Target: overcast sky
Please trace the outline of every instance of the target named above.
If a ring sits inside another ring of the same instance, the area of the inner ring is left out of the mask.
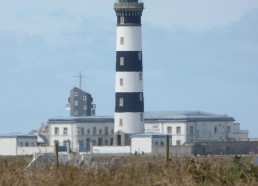
[[[178,111],[195,110],[220,114],[226,114],[235,118],[236,122],[241,123],[241,129],[249,130],[251,137],[258,137],[258,72],[258,0],[171,0],[155,1],[145,1],[145,8],[142,19],[144,80],[145,106],[145,111]],[[39,128],[41,123],[46,123],[49,118],[60,116],[70,116],[65,109],[70,89],[78,85],[78,79],[74,78],[80,71],[87,76],[83,81],[83,89],[92,94],[94,101],[97,105],[97,115],[113,115],[114,109],[115,69],[116,18],[113,9],[113,0],[90,0],[46,0],[42,1],[30,0],[0,0],[0,62],[1,66],[0,81],[0,114],[1,118],[0,127],[0,134],[17,133],[27,133],[31,130]]]

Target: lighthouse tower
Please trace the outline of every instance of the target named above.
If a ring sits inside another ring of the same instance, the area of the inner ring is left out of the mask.
[[[114,5],[117,18],[117,32],[116,55],[116,86],[115,117],[114,136],[115,134],[114,145],[129,145],[130,141],[129,134],[144,133],[144,107],[143,84],[142,50],[141,31],[141,16],[145,5],[137,0],[119,0]]]

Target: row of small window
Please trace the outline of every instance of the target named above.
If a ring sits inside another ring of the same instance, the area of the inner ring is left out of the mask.
[[[123,86],[124,84],[123,78],[120,78],[120,86]],[[142,73],[140,71],[139,76],[139,80],[142,80]]]
[[[78,96],[78,92],[74,92],[74,96],[77,97]],[[87,96],[83,96],[83,100],[86,101],[87,100]]]
[[[98,134],[100,134],[100,135],[102,134],[109,135],[109,132],[108,127],[105,127],[104,131],[101,129],[98,130]],[[82,128],[78,127],[77,130],[78,135],[85,135],[85,133],[84,129],[85,128],[81,127]],[[68,129],[69,128],[65,127],[63,129],[63,135],[68,135]],[[97,133],[97,128],[95,127],[94,126],[92,131],[94,132],[92,134],[94,135],[96,135]],[[59,135],[59,128],[57,127],[55,127],[55,135]],[[86,134],[89,135],[91,134],[91,132],[91,131],[88,127],[87,132]],[[113,134],[114,132],[113,128],[112,130],[111,128],[110,134]]]
[[[35,146],[35,143],[33,142],[29,143],[29,142],[22,143],[24,142],[20,142],[19,145],[19,146],[23,147],[22,146],[30,147],[29,146]],[[29,144],[30,144],[31,145],[29,145]]]
[[[181,145],[181,140],[176,140],[176,145],[179,146]],[[157,141],[155,141],[155,145],[159,145],[159,142]],[[163,146],[164,144],[163,140],[162,142],[161,140],[160,145]]]
[[[123,119],[121,117],[119,120],[119,126],[122,127],[123,125]],[[143,113],[140,113],[140,121],[143,121]]]
[[[95,116],[95,109],[91,110],[91,115],[94,116]],[[75,109],[74,114],[76,116],[79,114],[77,109],[76,111]],[[82,108],[86,111],[87,111],[87,106],[85,104],[85,107]]]
[[[119,106],[122,107],[124,106],[124,98],[119,98]],[[141,93],[139,93],[139,100],[142,101],[143,101],[143,94]]]
[[[75,101],[74,104],[76,106],[78,106],[79,102],[80,101]],[[87,105],[84,105],[83,108],[85,110],[87,110]]]
[[[172,128],[173,127],[169,126],[167,128],[167,134],[172,134]],[[181,127],[176,127],[176,134],[181,134]]]
[[[124,57],[121,56],[119,61],[120,61],[119,65],[120,63],[120,66],[124,66],[125,65],[125,61]],[[138,52],[138,59],[139,61],[142,60],[142,52]]]

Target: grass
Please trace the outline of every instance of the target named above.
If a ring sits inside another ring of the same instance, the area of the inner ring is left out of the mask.
[[[54,166],[50,167],[45,167],[41,169],[36,169],[25,172],[24,169],[30,161],[32,157],[28,156],[23,156],[21,157],[0,157],[0,186],[11,185],[15,185],[20,186],[24,185],[28,186],[55,185],[59,186],[86,185],[93,186],[97,185],[101,186],[116,185],[124,186],[147,185],[159,186],[178,185],[193,186],[197,185],[210,186],[217,185],[247,186],[258,185],[258,168],[250,164],[252,157],[209,157],[203,158],[197,157],[173,158],[170,162],[166,163],[163,157],[126,157],[122,158],[123,165],[117,167],[113,167],[106,169],[93,169],[78,167],[74,167],[67,165],[60,165],[58,168]]]

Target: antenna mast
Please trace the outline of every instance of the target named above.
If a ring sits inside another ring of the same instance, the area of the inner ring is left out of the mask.
[[[86,76],[82,76],[81,73],[80,71],[78,76],[74,76],[74,77],[79,78],[79,87],[81,90],[82,84],[82,78],[86,78]]]

